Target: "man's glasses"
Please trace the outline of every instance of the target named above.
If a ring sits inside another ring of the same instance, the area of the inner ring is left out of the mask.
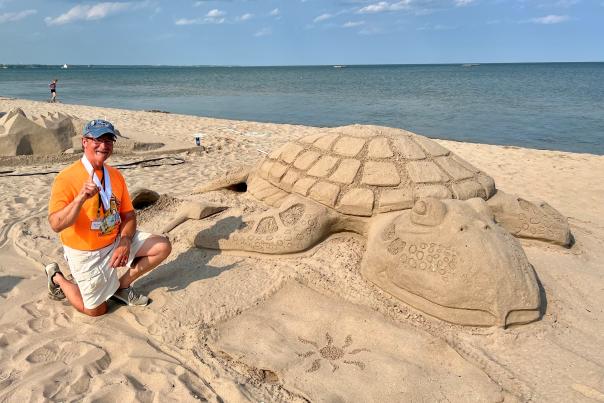
[[[106,145],[110,145],[112,146],[115,141],[116,140],[112,138],[98,139],[93,138],[89,137],[85,137],[86,139],[91,140],[93,141],[95,145],[100,145],[101,143]]]

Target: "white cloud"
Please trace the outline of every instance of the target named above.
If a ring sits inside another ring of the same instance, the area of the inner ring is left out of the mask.
[[[476,0],[454,0],[455,6],[460,7],[461,7],[469,5],[475,1]]]
[[[75,6],[63,14],[57,17],[46,17],[45,20],[46,24],[50,26],[57,25],[62,25],[77,21],[85,20],[89,21],[102,19],[110,15],[116,14],[124,11],[133,8],[134,4],[129,2],[124,3],[112,2],[104,2],[91,5],[79,5]]]
[[[276,8],[272,10],[269,14],[271,16],[278,16],[280,15],[280,11],[279,8]]]
[[[226,14],[226,12],[216,9],[211,9],[206,15],[203,19],[201,23],[210,24],[221,24],[225,22],[225,18],[223,18]]]
[[[253,19],[253,14],[249,13],[247,13],[240,16],[236,17],[236,20],[239,21],[246,21],[251,19],[252,17]]]
[[[323,21],[329,19],[333,17],[331,14],[325,13],[323,14],[322,14],[313,19],[313,22],[318,22]]]
[[[186,25],[205,24],[222,24],[226,22],[225,18],[224,18],[223,18],[201,17],[203,18],[197,18],[191,19],[181,18],[175,21],[175,25],[179,25],[182,26]]]
[[[18,12],[12,12],[1,14],[0,15],[0,23],[11,22],[19,21],[20,20],[37,13],[37,10],[31,9],[30,10],[26,10]]]
[[[175,21],[175,25],[182,25],[205,24],[220,24],[225,23],[226,19],[224,17],[227,13],[224,11],[217,9],[212,9],[203,17],[189,19],[187,18],[181,18]]]
[[[199,18],[195,19],[190,19],[182,18],[175,21],[175,25],[184,25],[201,24],[203,23],[203,19]]]
[[[206,15],[206,17],[213,18],[217,18],[222,17],[227,14],[226,13],[226,12],[216,9],[211,9]]]
[[[272,32],[271,28],[262,28],[262,29],[254,34],[255,37],[260,37],[267,36],[272,34]]]
[[[362,14],[383,13],[381,12],[397,11],[410,8],[412,0],[403,0],[397,2],[391,3],[384,1],[382,1],[363,7],[356,12]]]
[[[565,15],[548,15],[541,17],[533,18],[529,21],[531,22],[539,24],[555,24],[564,22],[570,19],[569,18],[569,17]]]
[[[361,26],[365,24],[365,21],[348,21],[341,26],[344,28],[352,28]]]

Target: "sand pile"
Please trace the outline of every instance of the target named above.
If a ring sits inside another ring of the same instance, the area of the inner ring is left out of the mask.
[[[220,217],[186,221],[169,233],[175,249],[166,263],[139,281],[139,287],[153,299],[148,307],[134,310],[111,302],[109,315],[96,319],[82,316],[66,304],[47,300],[42,262],[61,257],[60,244],[46,223],[46,205],[53,174],[0,177],[0,399],[8,401],[39,400],[166,400],[193,401],[202,398],[215,401],[415,401],[419,400],[480,401],[604,401],[603,309],[604,186],[600,178],[604,168],[603,156],[438,141],[494,178],[498,189],[523,195],[530,200],[545,200],[568,218],[576,243],[569,249],[528,239],[520,242],[540,281],[545,315],[534,323],[509,328],[456,326],[429,316],[405,304],[365,279],[360,270],[368,239],[346,232],[329,237],[306,254],[270,258],[265,255],[239,256],[194,247],[192,236]],[[135,166],[122,170],[131,189],[144,186],[161,194],[158,202],[138,212],[141,227],[155,232],[164,228],[187,202],[213,203],[249,214],[261,214],[270,207],[247,194],[222,189],[199,195],[196,189],[242,164],[254,164],[274,149],[297,137],[318,133],[316,128],[209,119],[186,116],[0,99],[0,112],[19,106],[29,115],[60,111],[89,119],[108,118],[132,141],[149,142],[149,134],[165,145],[154,152],[185,161],[177,165]],[[195,148],[192,135],[204,128],[206,150]],[[142,155],[115,155],[112,164],[135,162]],[[60,161],[43,166],[56,171],[68,164]],[[13,168],[26,171],[31,165]]]

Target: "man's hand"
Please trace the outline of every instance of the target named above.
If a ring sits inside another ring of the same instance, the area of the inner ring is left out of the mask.
[[[94,177],[94,170],[93,168],[90,176],[89,179],[85,182],[78,195],[82,200],[83,201],[85,201],[90,198],[96,195],[99,191],[99,187],[95,184],[93,179]]]
[[[118,267],[122,267],[126,265],[128,261],[130,250],[131,242],[132,242],[130,237],[122,237],[111,258],[110,263],[110,267],[114,268]]]
[[[93,180],[94,168],[92,173],[81,189],[77,196],[66,206],[60,210],[48,215],[48,220],[51,227],[55,232],[59,232],[69,227],[74,224],[81,209],[85,201],[96,195],[99,191],[99,189]]]

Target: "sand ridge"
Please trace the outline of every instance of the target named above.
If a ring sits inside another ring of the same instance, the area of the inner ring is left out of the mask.
[[[437,141],[494,177],[499,189],[546,201],[567,216],[577,243],[571,250],[527,240],[521,242],[541,282],[547,303],[543,318],[533,324],[506,329],[460,327],[436,320],[395,300],[359,276],[359,265],[365,246],[363,238],[346,234],[328,239],[309,255],[280,259],[235,256],[194,248],[189,235],[208,223],[188,221],[170,233],[175,249],[166,263],[140,281],[140,287],[154,301],[146,308],[135,310],[111,303],[111,314],[98,319],[84,317],[65,304],[47,300],[42,263],[62,256],[59,242],[46,223],[46,207],[53,173],[69,162],[57,161],[9,166],[5,169],[38,175],[0,176],[0,357],[0,399],[8,401],[94,399],[158,400],[273,401],[393,400],[506,401],[604,401],[603,305],[604,211],[600,200],[604,200],[604,157],[591,155],[453,142]],[[184,200],[211,202],[250,212],[267,208],[246,195],[221,190],[202,195],[193,192],[198,186],[242,164],[257,163],[267,152],[295,137],[318,132],[317,128],[201,118],[190,116],[0,99],[0,112],[19,106],[29,115],[61,111],[87,119],[108,118],[128,137],[143,142],[158,141],[166,145],[155,156],[183,159],[184,164],[137,167],[122,170],[130,188],[147,187],[163,195],[159,203],[139,213],[140,227],[156,232],[172,219]],[[192,134],[204,130],[207,153],[195,149]],[[114,155],[110,163],[127,163],[146,158],[142,155]]]

